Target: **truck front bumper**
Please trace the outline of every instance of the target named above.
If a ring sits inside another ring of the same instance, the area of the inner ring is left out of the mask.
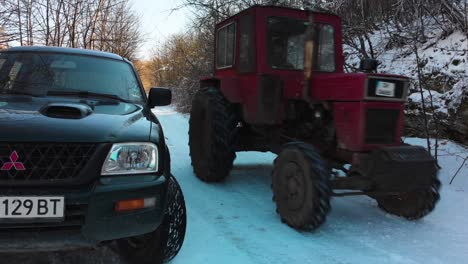
[[[155,231],[162,222],[166,199],[167,181],[165,176],[160,177],[149,175],[127,176],[103,178],[96,181],[93,185],[77,189],[59,188],[50,189],[42,188],[19,189],[11,188],[1,191],[2,195],[21,196],[65,196],[65,218],[62,222],[48,223],[32,223],[28,222],[16,223],[9,221],[8,223],[0,221],[0,252],[35,251],[51,251],[85,247],[93,247],[103,242],[145,234]],[[122,212],[116,212],[114,208],[117,201],[155,197],[156,202],[154,206],[134,211]]]

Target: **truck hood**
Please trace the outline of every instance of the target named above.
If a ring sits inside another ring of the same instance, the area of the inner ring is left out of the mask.
[[[16,96],[0,97],[0,142],[87,142],[92,143],[138,141],[149,141],[152,123],[149,112],[142,105],[113,101],[102,102],[102,100],[75,98],[77,99],[63,98]],[[90,110],[85,116],[78,118],[63,117],[57,116],[52,117],[45,114],[43,110],[50,105],[58,106],[62,105],[83,106]]]

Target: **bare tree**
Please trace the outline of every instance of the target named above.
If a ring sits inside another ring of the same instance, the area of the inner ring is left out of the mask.
[[[0,37],[1,41],[7,43],[18,41],[20,45],[44,45],[63,46],[79,48],[94,48],[114,52],[130,58],[134,57],[141,41],[138,18],[129,4],[131,0],[100,0],[96,1],[90,0],[0,0]]]

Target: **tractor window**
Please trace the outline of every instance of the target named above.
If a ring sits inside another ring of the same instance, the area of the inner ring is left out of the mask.
[[[307,21],[293,19],[280,17],[269,17],[267,25],[267,42],[268,62],[272,69],[295,70],[304,70],[304,52],[305,34],[307,27]],[[316,29],[318,33],[319,41],[317,58],[317,62],[314,70],[325,72],[334,72],[336,67],[335,62],[335,54],[334,31],[333,26],[324,24],[317,24]]]
[[[318,63],[317,70],[325,72],[334,72],[336,68],[335,61],[335,51],[334,30],[331,25],[323,25],[320,29],[319,37],[320,43],[319,41]]]
[[[288,18],[274,17],[269,17],[267,24],[267,40],[268,62],[270,66],[275,69],[303,70],[304,66],[304,41],[305,43],[304,34],[306,29],[306,25],[305,21],[297,20]]]
[[[235,46],[236,26],[235,22],[225,26],[218,30],[217,37],[217,68],[226,68],[234,66],[235,56]]]
[[[238,72],[243,73],[254,72],[256,67],[255,36],[255,22],[254,17],[251,13],[240,18],[239,28],[240,32],[239,49],[239,61]]]

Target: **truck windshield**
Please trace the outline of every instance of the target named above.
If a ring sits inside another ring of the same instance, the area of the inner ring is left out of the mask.
[[[268,63],[272,69],[295,70],[304,70],[304,57],[305,35],[307,27],[307,21],[300,20],[283,17],[270,17],[267,21],[267,41]],[[317,61],[315,70],[320,71],[331,72],[335,71],[335,54],[334,31],[332,26],[323,24],[316,24],[316,30],[318,30],[319,42]]]
[[[43,96],[50,94],[64,92],[107,94],[133,102],[142,102],[143,99],[139,84],[131,67],[127,62],[110,59],[87,56],[58,54],[50,53],[21,53],[9,52],[0,54],[0,94],[25,94],[35,96]]]

